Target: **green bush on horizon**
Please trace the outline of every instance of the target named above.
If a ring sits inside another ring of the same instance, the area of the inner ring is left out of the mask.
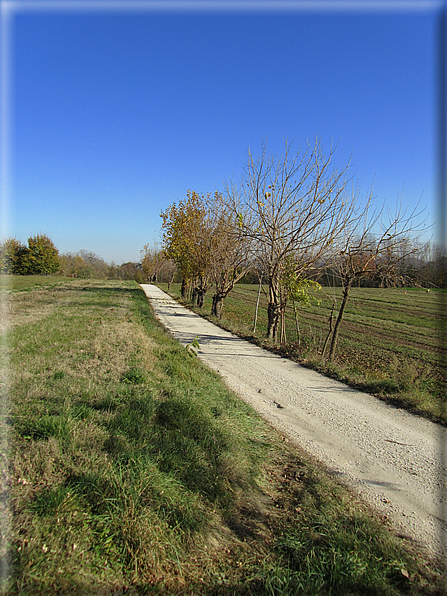
[[[58,250],[50,238],[44,234],[40,234],[28,238],[28,246],[24,245],[18,240],[14,238],[8,238],[0,243],[0,272],[8,274],[29,275],[47,275],[56,272],[59,268]]]

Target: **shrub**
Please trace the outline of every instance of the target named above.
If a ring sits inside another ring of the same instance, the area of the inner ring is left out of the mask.
[[[20,257],[21,253],[26,247],[22,245],[20,241],[14,238],[8,238],[0,243],[0,273],[13,274],[18,273],[20,262]]]
[[[3,241],[0,245],[0,271],[3,273],[25,275],[43,275],[56,272],[59,268],[58,250],[50,239],[45,235],[37,235],[28,239],[28,246],[22,245],[21,242],[13,238],[9,238]]]

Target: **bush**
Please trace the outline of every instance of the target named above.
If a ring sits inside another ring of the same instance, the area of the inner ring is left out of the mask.
[[[37,235],[28,239],[28,246],[22,245],[21,242],[13,238],[9,238],[3,241],[0,245],[0,269],[2,273],[25,275],[43,275],[56,272],[59,268],[58,250],[50,239],[45,235]]]
[[[38,236],[28,238],[28,248],[23,254],[22,258],[26,267],[24,274],[42,275],[56,272],[59,268],[58,251],[51,239],[44,235],[36,235]]]
[[[0,243],[0,273],[13,274],[18,273],[20,261],[20,254],[26,247],[22,245],[20,241],[14,238],[8,238]]]

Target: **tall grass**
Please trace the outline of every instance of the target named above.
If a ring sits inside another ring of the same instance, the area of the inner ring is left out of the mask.
[[[223,382],[160,328],[141,289],[133,282],[87,280],[11,294],[7,343],[10,353],[10,408],[1,421],[10,428],[6,490],[11,519],[10,538],[3,532],[2,561],[7,572],[2,579],[2,594],[385,594],[436,594],[436,567],[429,571],[422,556],[372,516],[366,507],[300,451],[269,427],[252,409],[227,390]]]

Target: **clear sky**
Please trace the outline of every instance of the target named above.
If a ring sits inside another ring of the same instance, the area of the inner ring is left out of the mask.
[[[431,223],[436,220],[437,130],[437,21],[440,4],[401,2],[378,7],[378,3],[339,3],[291,3],[280,11],[271,3],[194,3],[161,4],[97,2],[96,7],[73,1],[69,12],[65,1],[55,2],[16,2],[9,5],[8,68],[2,82],[7,87],[8,121],[7,147],[10,170],[3,208],[3,231],[25,242],[29,236],[45,232],[62,252],[93,251],[109,262],[138,261],[144,244],[160,241],[161,210],[186,197],[188,188],[207,193],[222,190],[225,179],[239,180],[248,148],[258,154],[262,139],[268,139],[269,152],[280,153],[287,138],[297,150],[320,135],[325,149],[337,142],[336,160],[341,164],[351,159],[351,175],[360,181],[365,196],[372,182],[377,201],[394,205],[402,192],[405,204],[416,204],[421,198]]]

